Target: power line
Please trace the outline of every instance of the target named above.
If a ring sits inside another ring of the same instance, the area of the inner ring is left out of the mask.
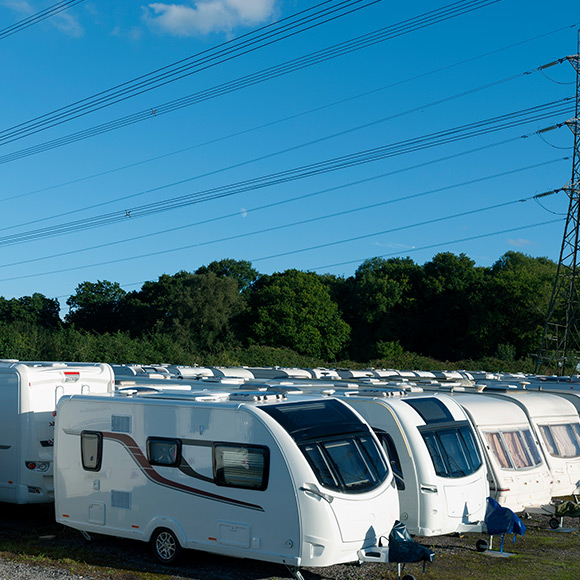
[[[238,168],[261,161],[309,146],[321,143],[328,140],[372,127],[382,123],[457,99],[522,77],[530,75],[543,67],[532,69],[503,78],[429,103],[419,105],[410,109],[354,127],[300,144],[255,158],[191,177],[187,178],[187,182],[215,175],[229,170]],[[181,181],[177,183],[172,183],[119,198],[98,203],[93,205],[64,212],[48,217],[44,217],[18,224],[13,224],[0,228],[0,232],[76,214],[147,194],[185,183]],[[566,61],[563,57],[559,62]]]
[[[419,198],[470,185],[532,169],[548,165],[570,159],[564,157],[495,174],[425,191],[343,211],[273,228],[271,230],[284,229],[316,221],[320,221],[347,214],[374,209],[387,205]],[[174,227],[133,237],[83,248],[79,248],[56,254],[23,260],[10,263],[0,264],[0,268],[11,267],[58,258],[119,245],[125,243],[193,228],[210,223],[239,216],[239,212],[235,212],[178,227]],[[248,214],[295,202],[340,189],[350,187],[388,176],[388,173],[311,193],[247,209]],[[207,245],[224,240],[215,240],[196,244],[196,246]],[[261,230],[243,235],[247,237],[261,233]],[[539,196],[535,195],[530,198],[537,201]],[[134,258],[125,258],[129,260]]]
[[[135,219],[145,217],[195,204],[265,188],[353,167],[400,155],[419,151],[468,139],[519,126],[523,124],[545,120],[572,111],[571,98],[566,98],[554,102],[536,106],[438,132],[374,148],[251,179],[161,201],[57,225],[0,237],[0,246],[5,246],[32,241],[114,224],[124,221],[130,217]]]
[[[35,24],[42,21],[85,1],[83,0],[63,0],[55,4],[12,25],[0,30],[0,41]]]
[[[319,4],[273,23],[254,30],[241,36],[111,88],[63,107],[0,131],[0,144],[5,144],[107,107],[209,68],[306,31],[377,3],[382,0],[341,0],[333,5],[331,0],[326,0]]]
[[[136,259],[148,258],[178,251],[186,250],[218,242],[229,241],[250,235],[257,235],[255,233],[231,236],[211,242],[195,243],[167,250],[160,250],[130,258],[118,258],[89,265],[84,264],[80,266],[66,268],[40,273],[36,272],[31,274],[0,279],[0,282],[6,282],[49,275],[52,275],[84,269],[88,267],[96,267],[113,264]],[[336,245],[374,236],[428,224],[433,222],[482,212],[517,203],[528,201],[536,196],[530,197],[492,206],[441,218],[418,224],[412,224],[372,234],[367,234],[346,240],[341,240],[323,245],[325,247]],[[394,256],[407,252],[433,248],[443,245],[464,242],[518,230],[561,222],[563,218],[552,220],[490,233],[432,245],[384,255],[378,257]],[[315,270],[353,263],[361,260],[356,260],[327,266],[316,267]],[[268,256],[251,260],[251,262],[263,261],[279,256]],[[306,248],[287,253],[299,253],[317,248]],[[270,233],[274,228],[267,228],[257,233]],[[555,193],[561,190],[551,190],[540,195]],[[304,220],[307,222],[312,220]]]
[[[511,200],[511,201],[466,211],[442,217],[434,218],[420,222],[365,234],[332,242],[328,242],[308,247],[270,255],[265,257],[252,259],[251,262],[262,261],[330,247],[342,244],[350,243],[378,236],[402,231],[417,227],[420,227],[449,220],[507,207],[508,206],[529,201],[538,197],[542,197],[555,194],[562,190],[558,189],[521,199]],[[315,220],[307,220],[301,223],[307,223]]]
[[[459,239],[442,242],[425,246],[409,248],[403,251],[379,255],[372,257],[385,258],[392,257],[419,251],[432,249],[443,246],[471,241],[514,232],[557,223],[564,221],[563,218],[550,220],[502,230]],[[360,263],[369,258],[362,258],[328,265],[314,267],[313,270],[322,270],[356,263]]]
[[[219,137],[200,143],[121,166],[71,180],[66,182],[55,184],[9,197],[0,199],[0,203],[72,185],[149,163],[223,141],[289,121],[305,116],[358,99],[404,84],[487,57],[510,49],[571,28],[575,28],[579,23],[574,24],[547,32],[501,48],[488,52],[436,69],[393,83],[385,85],[310,109],[256,126]]]
[[[160,105],[150,107],[135,113],[80,131],[1,156],[0,165],[63,146],[147,120],[153,119],[172,112],[279,77],[376,44],[472,11],[501,0],[470,0],[469,5],[456,7],[457,3],[419,16],[375,31],[359,37],[269,68]],[[7,144],[46,129],[68,121],[67,117],[45,126],[44,122],[39,126],[19,128],[11,133],[0,131],[0,145]],[[83,115],[93,111],[88,109]]]

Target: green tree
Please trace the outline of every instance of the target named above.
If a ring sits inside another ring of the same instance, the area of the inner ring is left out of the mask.
[[[418,311],[420,318],[416,321],[419,332],[416,346],[419,353],[443,360],[456,360],[470,357],[477,348],[475,336],[477,332],[474,327],[484,280],[484,269],[475,266],[475,262],[464,254],[456,255],[450,252],[438,254],[423,266],[424,277],[420,295],[418,299]]]
[[[347,324],[341,318],[337,304],[331,300],[329,291],[316,274],[292,270],[263,277],[255,287],[250,299],[251,311],[250,335],[255,343],[267,346],[288,347],[302,354],[333,361],[347,343],[350,330]]]
[[[350,294],[343,304],[346,320],[353,328],[351,353],[358,360],[368,360],[374,357],[380,356],[381,344],[399,340],[407,349],[413,344],[413,325],[408,322],[414,315],[416,289],[422,278],[422,270],[409,258],[397,258],[391,259],[373,258],[363,262],[357,269],[350,283]]]
[[[237,281],[239,289],[242,294],[247,294],[251,289],[253,285],[260,276],[259,272],[253,268],[251,262],[245,260],[223,259],[219,261],[214,261],[206,266],[202,266],[196,270],[195,274],[203,274],[212,272],[219,277],[232,277]]]
[[[65,318],[67,323],[74,324],[77,328],[101,333],[108,332],[114,332],[120,328],[120,317],[122,306],[126,293],[117,282],[103,281],[94,282],[83,282],[77,286],[75,293],[66,300],[70,309]]]
[[[477,338],[484,355],[494,355],[509,345],[515,350],[515,357],[520,358],[537,353],[546,316],[557,268],[557,264],[545,257],[534,258],[519,252],[510,251],[503,255],[488,272],[479,315],[479,331]]]
[[[143,336],[160,333],[170,335],[181,345],[204,352],[211,352],[237,344],[236,328],[238,319],[246,309],[246,303],[239,291],[237,281],[232,276],[219,277],[214,273],[209,271],[202,274],[194,274],[184,271],[171,275],[162,275],[157,282],[146,282],[139,292],[132,293],[127,299],[128,316],[131,320],[130,326],[134,336]]]
[[[60,310],[60,305],[57,299],[50,299],[39,293],[35,293],[31,296],[26,296],[19,298],[14,298],[9,300],[0,297],[0,322],[12,323],[21,322],[36,325],[48,329],[61,327]]]

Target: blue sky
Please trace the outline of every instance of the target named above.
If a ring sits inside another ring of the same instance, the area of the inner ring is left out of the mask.
[[[562,110],[544,119],[437,146],[415,146],[382,159],[258,189],[233,185],[341,157],[420,138],[574,96],[575,71],[567,61],[540,71],[538,67],[576,53],[580,6],[576,0],[504,0],[286,75],[159,115],[165,104],[217,86],[444,7],[450,2],[393,3],[383,0],[351,14],[66,123],[0,145],[0,205],[4,226],[0,228],[0,295],[9,298],[40,292],[64,303],[82,281],[111,280],[130,292],[149,280],[225,258],[250,260],[258,271],[268,273],[293,268],[350,276],[367,257],[409,257],[421,265],[440,252],[464,253],[481,266],[490,266],[510,249],[558,260],[568,199],[562,192],[535,201],[532,196],[565,186],[571,178],[572,133],[566,126],[540,135],[536,132],[574,117]],[[2,98],[0,131],[6,131],[75,102],[221,44],[317,4],[308,0],[177,0],[173,3],[107,0],[83,0],[54,16],[3,38],[2,30],[56,4],[56,0],[0,0]],[[146,120],[32,155],[29,149],[144,111],[152,112]],[[233,195],[160,211],[170,200],[228,186]],[[79,231],[45,237],[46,228],[67,227],[74,221]],[[152,203],[153,215],[139,218],[139,207]],[[106,224],[87,228],[100,215]],[[110,223],[113,214],[125,218]]]

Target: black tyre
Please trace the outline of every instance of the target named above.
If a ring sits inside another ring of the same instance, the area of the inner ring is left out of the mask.
[[[416,580],[415,576],[414,576],[410,574],[407,574],[403,576],[401,580]]]
[[[159,562],[166,565],[173,565],[180,557],[182,549],[176,536],[171,530],[164,528],[160,528],[156,530],[151,538],[151,548],[156,559]]]
[[[480,539],[476,541],[476,550],[479,552],[483,552],[487,551],[489,546],[488,542],[484,539]]]
[[[560,520],[557,518],[554,517],[549,520],[549,525],[551,529],[558,529],[560,526]]]

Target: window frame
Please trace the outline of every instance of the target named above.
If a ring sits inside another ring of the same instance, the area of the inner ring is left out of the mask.
[[[541,451],[536,443],[534,436],[530,428],[515,427],[513,428],[508,427],[489,429],[482,430],[486,444],[492,451],[493,457],[501,470],[522,472],[523,471],[535,469],[543,463]],[[530,460],[531,464],[522,467],[518,467],[516,458],[514,456],[514,447],[505,434],[513,434],[517,435],[520,445],[524,445],[527,456]],[[500,445],[504,455],[510,466],[503,466],[500,460],[496,453],[496,449],[490,440],[490,436],[495,437]]]
[[[471,476],[481,469],[484,464],[484,460],[472,428],[467,421],[448,424],[443,423],[418,427],[427,449],[437,476],[446,479],[458,479]],[[462,469],[457,462],[455,470],[451,461],[453,457],[448,446],[443,438],[451,434],[459,444],[459,451],[461,452],[464,464],[468,469],[467,473]],[[474,467],[469,445],[464,436],[465,427],[469,428],[470,437],[475,446],[471,449],[476,452],[478,465]]]
[[[152,436],[147,438],[146,445],[147,459],[152,466],[169,467],[175,468],[179,466],[181,462],[181,451],[182,443],[181,439]],[[174,444],[176,447],[175,459],[170,463],[153,459],[151,445],[156,443],[163,444]]]
[[[103,447],[103,433],[99,431],[83,430],[80,434],[81,462],[84,471],[96,472],[100,471],[102,465]],[[88,467],[85,456],[85,448],[83,444],[87,436],[95,436],[97,441],[97,447],[96,451],[97,459],[94,463],[94,467]]]
[[[212,446],[213,462],[213,479],[215,484],[221,487],[225,487],[239,489],[243,489],[251,491],[264,491],[268,488],[270,469],[270,451],[268,447],[260,445],[228,442],[214,442]],[[245,449],[249,451],[258,451],[262,453],[263,461],[260,486],[247,486],[236,483],[231,483],[227,482],[223,472],[223,461],[221,468],[219,465],[219,448]]]

